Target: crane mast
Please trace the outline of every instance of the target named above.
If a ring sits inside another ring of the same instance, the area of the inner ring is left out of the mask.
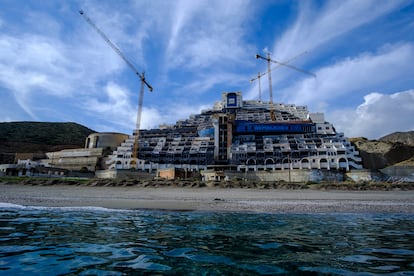
[[[140,92],[139,95],[137,116],[135,133],[133,133],[134,137],[134,144],[133,148],[132,157],[133,161],[135,162],[138,156],[138,147],[140,130],[141,118],[143,102],[144,89],[146,85],[151,93],[153,91],[153,87],[146,81],[144,73],[140,74],[135,67],[123,54],[111,41],[95,24],[84,12],[83,10],[80,10],[79,13],[86,21],[101,37],[118,55],[130,68],[139,78],[141,82]]]
[[[257,76],[251,79],[250,82],[252,82],[256,80],[256,79],[258,80],[259,90],[259,99],[260,103],[262,101],[261,92],[261,80],[260,82],[261,77],[262,77],[267,74],[265,73],[258,72]]]
[[[279,66],[285,66],[291,69],[316,77],[317,76],[313,73],[309,72],[296,67],[288,64],[288,62],[289,62],[306,53],[307,52],[305,52],[285,62],[281,62],[271,59],[270,54],[268,52],[266,57],[264,57],[258,54],[255,55],[256,59],[262,59],[267,61],[267,71],[269,82],[269,102],[270,108],[269,106],[270,112],[270,116],[272,121],[276,121],[276,117],[273,104],[273,97],[272,86],[271,71],[276,68],[271,69],[271,63],[275,63]],[[263,73],[263,75],[265,74],[267,73]]]
[[[257,76],[251,79],[250,82],[255,82],[253,81],[258,80],[259,90],[259,101],[261,101],[261,80],[260,82],[261,77],[262,77],[268,73],[266,72],[262,72],[264,73],[258,72]],[[306,51],[290,59],[280,63],[276,66],[270,69],[272,70],[269,71],[272,71],[283,65],[287,64],[301,56],[307,53]],[[272,89],[270,87],[269,93],[273,94],[271,92]],[[271,96],[273,96],[272,94]]]

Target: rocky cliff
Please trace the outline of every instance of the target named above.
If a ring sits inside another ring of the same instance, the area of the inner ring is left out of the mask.
[[[414,130],[409,132],[398,132],[387,135],[377,140],[368,140],[362,137],[350,139],[360,153],[361,157],[363,160],[363,167],[370,169],[381,169],[393,165],[400,164],[411,165],[414,155]]]
[[[379,139],[379,141],[393,143],[399,143],[411,146],[414,146],[414,131],[410,131],[408,132],[395,132],[391,134],[385,136]]]

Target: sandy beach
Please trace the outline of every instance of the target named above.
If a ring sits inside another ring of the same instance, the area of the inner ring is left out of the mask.
[[[17,184],[0,184],[0,202],[31,206],[64,207],[76,207],[91,206],[118,209],[147,209],[197,211],[265,212],[274,213],[333,213],[337,212],[346,213],[414,213],[414,191],[333,191],[311,190],[247,189],[234,188],[230,189],[216,188],[182,188],[172,187],[154,188],[132,187],[102,187],[62,185],[36,186]]]

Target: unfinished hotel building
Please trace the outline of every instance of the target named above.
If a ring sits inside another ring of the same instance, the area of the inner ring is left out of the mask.
[[[292,169],[318,169],[347,171],[355,169],[362,169],[361,158],[356,150],[342,133],[337,133],[333,125],[325,121],[323,113],[309,113],[306,106],[299,106],[256,101],[243,101],[241,92],[224,92],[222,96],[222,101],[216,103],[212,109],[203,111],[199,114],[178,122],[172,126],[140,131],[138,150],[138,165],[132,158],[134,136],[130,136],[112,153],[107,162],[109,169],[128,169],[135,168],[148,171],[173,167],[199,171],[214,168],[218,168],[243,172],[264,170],[269,171]]]

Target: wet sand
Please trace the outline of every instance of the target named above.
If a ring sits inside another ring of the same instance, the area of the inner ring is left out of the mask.
[[[128,187],[103,187],[62,185],[40,186],[35,186],[19,184],[0,184],[0,202],[28,206],[65,207],[79,207],[90,206],[117,209],[147,209],[193,211],[211,211],[290,213],[410,213],[414,214],[414,191],[335,191],[309,190],[249,189],[234,188],[230,189],[205,187],[201,188],[189,188],[167,187],[158,188]]]

